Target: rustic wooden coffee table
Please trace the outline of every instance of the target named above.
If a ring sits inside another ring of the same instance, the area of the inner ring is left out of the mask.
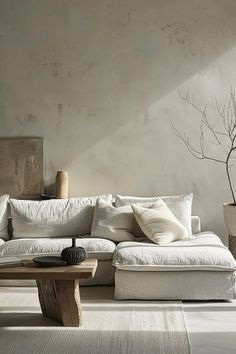
[[[91,259],[87,259],[79,265],[71,266],[49,267],[40,267],[29,261],[26,261],[24,266],[20,267],[0,268],[0,279],[32,279],[36,280],[38,288],[38,294],[42,312],[44,316],[61,322],[65,326],[77,326],[81,325],[81,312],[79,286],[79,279],[88,279],[93,278],[97,267],[97,260]]]

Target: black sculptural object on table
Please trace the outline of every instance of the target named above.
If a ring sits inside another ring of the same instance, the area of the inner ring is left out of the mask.
[[[61,253],[61,257],[63,261],[67,262],[68,265],[74,265],[79,264],[86,259],[87,255],[85,249],[82,247],[76,247],[76,237],[73,237],[72,240],[72,246],[67,248],[63,249]]]

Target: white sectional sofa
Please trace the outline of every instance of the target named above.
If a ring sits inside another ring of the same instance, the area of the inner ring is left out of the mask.
[[[81,235],[76,244],[86,249],[88,257],[98,259],[98,269],[93,280],[84,284],[89,285],[115,285],[115,299],[119,300],[128,299],[163,299],[170,300],[177,299],[200,300],[225,300],[233,298],[235,286],[235,278],[236,262],[228,249],[222,243],[219,237],[210,232],[201,232],[199,217],[191,217],[190,197],[170,197],[166,200],[175,215],[193,231],[190,237],[163,245],[157,245],[141,235],[136,235],[130,225],[134,226],[133,216],[129,206],[133,201],[139,203],[140,199],[129,200],[132,197],[116,198],[115,206],[111,203],[112,195],[102,196],[104,202],[101,209],[96,209],[98,204],[97,197],[75,198],[64,200],[36,201],[26,201],[11,199],[9,204],[7,196],[0,197],[0,256],[14,255],[24,259],[43,254],[50,255],[59,255],[62,249],[71,245],[71,237]],[[35,285],[34,281],[8,281],[2,280],[0,286],[18,285]],[[12,219],[13,230],[11,235],[7,232],[9,215]],[[143,202],[148,203],[151,198],[146,198]]]

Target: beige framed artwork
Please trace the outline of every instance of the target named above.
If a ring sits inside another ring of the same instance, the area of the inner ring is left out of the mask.
[[[13,197],[38,197],[43,190],[43,138],[0,138],[0,195],[6,193]]]

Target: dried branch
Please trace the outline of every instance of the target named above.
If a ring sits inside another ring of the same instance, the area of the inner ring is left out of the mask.
[[[218,138],[218,133],[214,130],[214,126],[209,122],[206,111],[207,111],[207,103],[205,106],[203,110],[189,100],[189,96],[187,95],[185,96],[184,97],[178,89],[178,93],[181,99],[190,105],[201,114],[201,130],[203,130],[203,125],[210,131],[217,143],[217,144],[221,146],[225,153],[226,151],[226,150],[223,144],[219,138]],[[219,134],[219,135],[223,135],[221,134]]]
[[[178,93],[181,99],[200,113],[201,119],[199,129],[200,129],[199,140],[199,148],[197,148],[190,142],[190,138],[186,134],[179,131],[171,121],[172,128],[175,134],[184,144],[190,153],[196,158],[202,160],[208,160],[223,164],[225,165],[228,182],[234,203],[236,204],[236,198],[231,178],[230,171],[233,165],[233,164],[229,162],[236,159],[236,157],[232,155],[236,152],[236,99],[235,92],[231,87],[229,98],[226,104],[225,104],[221,110],[215,97],[215,99],[217,112],[225,132],[223,132],[215,128],[219,123],[212,124],[208,118],[207,109],[207,105],[205,105],[203,109],[199,107],[189,99],[189,95],[187,93],[184,97],[178,89]],[[221,147],[226,155],[224,160],[216,157],[210,156],[205,152],[205,140],[204,131],[206,130],[210,133],[214,140],[208,140],[208,142]],[[228,138],[228,143],[226,144],[222,142],[221,138]]]
[[[200,150],[199,150],[193,146],[190,142],[190,138],[184,134],[181,133],[174,125],[172,121],[171,120],[171,125],[174,132],[177,137],[181,139],[191,154],[196,158],[202,160],[204,159],[209,160],[220,163],[226,164],[227,163],[223,160],[212,157],[205,154],[204,149],[204,144],[203,140],[200,146]]]

